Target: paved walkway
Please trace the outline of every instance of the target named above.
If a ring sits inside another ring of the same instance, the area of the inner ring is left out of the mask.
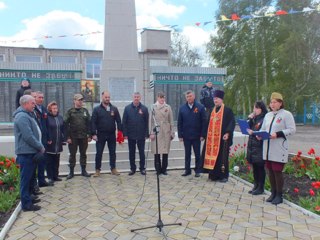
[[[59,182],[53,188],[42,188],[41,203],[42,209],[37,212],[21,212],[8,234],[6,239],[46,239],[58,240],[63,239],[121,239],[125,240],[164,239],[283,239],[320,239],[320,222],[319,218],[310,217],[286,204],[275,206],[265,202],[267,195],[253,196],[247,193],[250,187],[232,178],[225,184],[221,183],[209,182],[206,174],[197,179],[192,176],[184,178],[179,175],[183,172],[177,170],[169,172],[169,176],[160,176],[161,188],[161,195],[162,219],[164,224],[181,222],[183,226],[170,226],[164,227],[161,233],[156,227],[132,233],[130,229],[156,225],[158,218],[156,176],[154,172],[147,172],[146,178],[138,173],[133,176],[123,173],[119,176],[105,174],[98,178],[92,178],[88,179],[78,176],[71,180]]]

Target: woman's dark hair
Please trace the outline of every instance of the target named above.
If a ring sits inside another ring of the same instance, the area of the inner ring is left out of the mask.
[[[256,101],[254,106],[257,108],[261,109],[262,110],[262,114],[264,114],[265,115],[268,111],[266,106],[264,102],[262,101]]]

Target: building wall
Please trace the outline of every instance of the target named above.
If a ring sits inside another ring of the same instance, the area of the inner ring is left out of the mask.
[[[36,91],[42,91],[46,97],[44,103],[45,107],[50,101],[57,101],[62,115],[73,105],[73,95],[80,92],[86,82],[92,82],[92,86],[98,88],[99,84],[100,76],[88,76],[88,70],[95,64],[86,64],[89,58],[93,58],[100,59],[99,67],[96,71],[100,73],[100,68],[102,57],[102,51],[80,50],[50,49],[40,48],[0,47],[0,101],[3,103],[0,107],[0,122],[12,122],[12,114],[15,109],[15,103],[16,93],[19,88],[22,77],[30,78],[32,89]],[[70,59],[74,62],[69,63]],[[32,56],[36,58],[33,60]]]

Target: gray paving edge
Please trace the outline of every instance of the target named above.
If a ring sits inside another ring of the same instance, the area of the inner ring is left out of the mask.
[[[299,206],[285,199],[283,199],[283,202],[288,205],[300,211],[304,214],[308,216],[312,217],[318,220],[320,220],[320,216],[319,215],[314,213]],[[253,184],[234,175],[230,173],[230,176],[238,181],[243,183],[249,186],[253,186]],[[271,192],[267,190],[264,191],[270,195],[271,193]]]
[[[12,214],[11,215],[9,219],[1,230],[0,235],[0,240],[3,240],[5,237],[7,233],[8,232],[15,221],[21,210],[21,202],[19,202],[19,203]]]

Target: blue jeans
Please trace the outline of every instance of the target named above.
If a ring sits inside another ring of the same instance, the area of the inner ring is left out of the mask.
[[[131,171],[135,172],[136,170],[135,158],[136,148],[136,144],[137,146],[139,151],[140,165],[139,167],[140,171],[143,170],[145,170],[145,151],[144,153],[145,147],[145,139],[137,140],[128,139],[129,150],[129,154],[130,166]]]
[[[201,143],[200,138],[198,139],[183,139],[185,151],[185,172],[187,173],[191,173],[191,147],[193,147],[193,149],[195,156],[195,172],[197,173],[201,173],[202,171],[203,165],[200,156],[200,147]]]
[[[45,177],[45,171],[47,163],[47,155],[45,154],[43,159],[42,160],[38,162],[37,166],[38,172],[37,171],[38,183],[39,185],[44,184],[46,182]]]
[[[110,166],[111,170],[115,168],[116,168],[116,138],[115,133],[109,134],[99,134],[98,132],[97,138],[98,136],[98,140],[96,143],[96,150],[95,165],[95,169],[97,170],[101,170],[101,167],[102,157],[106,142],[107,142],[107,144],[109,152],[109,158]]]
[[[20,166],[20,195],[22,207],[22,209],[26,209],[30,208],[32,204],[32,200],[30,196],[30,185],[36,164],[34,163],[33,163],[32,159],[35,154],[18,154],[17,157],[17,162]]]

